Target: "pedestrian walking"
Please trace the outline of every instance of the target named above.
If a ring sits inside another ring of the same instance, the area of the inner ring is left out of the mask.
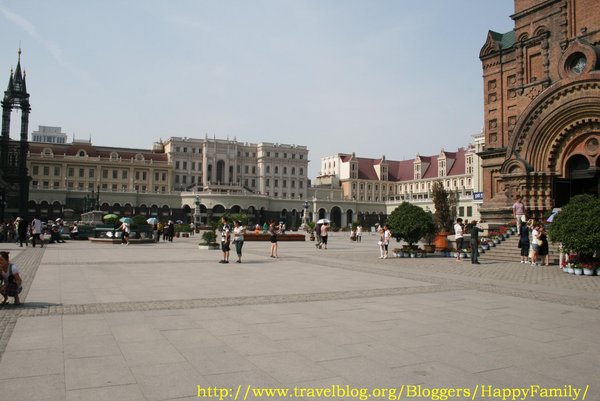
[[[274,222],[273,222],[269,224],[268,232],[270,235],[271,250],[271,254],[270,257],[273,258],[278,258],[278,242],[277,238],[278,232],[278,228]]]
[[[357,242],[361,242],[363,229],[361,225],[360,224],[357,226],[356,233],[356,240]]]
[[[520,248],[521,263],[524,264],[528,263],[528,258],[530,247],[529,233],[529,229],[526,224],[522,224],[519,228],[519,234],[518,248]]]
[[[28,233],[29,225],[26,220],[18,216],[17,221],[17,231],[19,246],[23,247],[24,242],[27,247],[28,245],[27,237]]]
[[[244,242],[244,236],[246,229],[239,220],[234,220],[233,237],[233,242],[234,242],[238,259],[235,263],[241,263],[242,255],[242,249]]]
[[[462,218],[458,218],[456,219],[456,223],[454,226],[456,245],[457,254],[456,259],[457,263],[461,261],[461,256],[460,256],[464,248],[464,227]]]
[[[122,231],[121,240],[122,240],[122,244],[129,245],[129,240],[131,229],[130,224],[124,221],[117,230],[118,231]]]
[[[539,248],[538,253],[540,264],[541,265],[549,266],[549,247],[547,235],[545,228],[540,224],[539,228],[538,239]]]
[[[516,221],[517,225],[517,229],[524,223],[526,222],[525,211],[525,207],[523,203],[522,202],[522,197],[521,195],[517,195],[516,200],[512,207],[513,211],[513,216]]]
[[[538,257],[540,245],[540,241],[539,237],[540,233],[540,226],[538,222],[534,222],[532,227],[531,236],[531,266],[538,266]]]
[[[221,217],[221,249],[223,253],[223,259],[218,263],[225,263],[225,264],[229,263],[230,246],[231,238],[231,228],[228,223],[225,217]]]
[[[41,220],[37,217],[39,216],[35,216],[31,223],[30,227],[32,236],[32,243],[33,247],[36,247],[36,240],[40,241],[40,244],[43,249],[44,245],[43,240],[41,237],[43,226]]]
[[[481,264],[478,260],[478,251],[479,233],[485,231],[477,226],[477,221],[473,220],[471,223],[470,234],[471,256],[471,264]]]
[[[327,249],[328,239],[328,234],[330,230],[330,226],[329,223],[324,223],[322,227],[321,228],[321,241],[324,249]]]
[[[384,239],[385,232],[384,231],[383,227],[379,226],[378,228],[378,232],[379,238],[378,243],[380,254],[380,259],[383,259],[385,254]]]
[[[318,249],[321,249],[322,245],[322,236],[321,238],[322,224],[317,223],[319,224],[316,224],[315,231],[316,241],[317,241],[315,245]]]
[[[383,227],[383,239],[384,255],[384,259],[388,259],[388,250],[389,244],[391,237],[391,232],[386,223]]]

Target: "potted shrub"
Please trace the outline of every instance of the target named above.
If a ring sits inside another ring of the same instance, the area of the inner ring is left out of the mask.
[[[450,198],[449,194],[445,189],[441,181],[435,181],[432,186],[432,194],[435,211],[434,214],[435,222],[437,229],[437,234],[435,242],[436,244],[436,249],[440,250],[447,247],[447,237],[450,232],[452,232],[453,224],[452,214],[450,204]]]
[[[315,241],[315,231],[316,223],[313,221],[307,221],[306,226],[306,230],[309,234],[309,237],[310,241]]]
[[[572,198],[568,204],[563,207],[561,211],[556,214],[553,221],[548,228],[549,237],[552,242],[560,242],[565,251],[576,254],[577,258],[580,263],[589,263],[598,262],[592,257],[598,250],[600,242],[600,200],[590,195],[577,195]]]
[[[205,231],[202,235],[202,242],[199,243],[199,248],[202,249],[219,249],[219,244],[215,242],[217,237],[214,230],[209,230],[211,231]]]
[[[403,240],[411,246],[416,243],[422,238],[432,231],[435,227],[431,213],[427,212],[420,207],[407,202],[404,202],[391,213],[386,222],[391,231],[394,238],[398,241]]]

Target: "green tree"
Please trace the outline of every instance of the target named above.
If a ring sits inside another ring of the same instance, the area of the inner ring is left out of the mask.
[[[441,181],[435,181],[432,186],[432,193],[435,210],[434,216],[436,225],[439,232],[445,232],[447,233],[452,231],[453,225],[452,214],[450,208],[450,198],[449,194],[445,189]]]
[[[386,222],[391,231],[393,236],[399,241],[404,239],[410,246],[418,242],[421,238],[426,237],[435,231],[435,223],[432,214],[419,207],[404,201],[391,213]]]
[[[548,230],[549,235],[552,242],[560,242],[566,251],[578,253],[582,259],[590,259],[600,246],[600,200],[590,195],[579,195],[572,198],[555,217]]]

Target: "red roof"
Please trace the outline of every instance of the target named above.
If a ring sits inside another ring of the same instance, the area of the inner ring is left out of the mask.
[[[109,158],[113,152],[117,153],[123,160],[134,159],[136,155],[141,154],[145,160],[149,160],[167,162],[169,157],[164,153],[154,153],[150,150],[142,149],[123,148],[96,146],[87,143],[55,144],[35,142],[29,142],[29,149],[30,153],[41,153],[45,148],[50,148],[55,155],[59,155],[76,156],[80,150],[84,150],[89,157],[94,157]]]
[[[375,159],[371,158],[353,157],[352,155],[340,154],[340,160],[345,163],[352,160],[358,162],[358,179],[369,180],[379,180],[375,167],[383,162],[382,158]],[[387,160],[388,168],[388,181],[410,181],[414,179],[414,165],[415,159],[410,159],[401,161]],[[447,160],[447,165],[450,169],[446,176],[450,176],[461,175],[465,173],[465,148],[460,148],[455,152],[443,152]],[[423,156],[419,155],[424,170],[420,171],[423,179],[430,179],[438,177],[438,163],[439,155],[429,156]]]

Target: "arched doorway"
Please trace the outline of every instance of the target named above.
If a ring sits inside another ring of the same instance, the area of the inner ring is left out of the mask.
[[[342,224],[341,219],[341,209],[337,206],[335,206],[331,209],[330,214],[330,219],[333,225],[338,228],[341,228]]]
[[[190,206],[186,204],[183,208],[184,220],[185,223],[191,223],[193,219],[192,212]]]
[[[585,156],[577,154],[569,158],[566,165],[566,174],[571,182],[571,196],[582,194],[587,194],[595,196],[599,196],[599,190],[600,178],[598,166],[590,165],[590,160]]]
[[[348,226],[352,226],[353,220],[353,213],[352,209],[348,209],[346,213],[346,218],[347,224]]]
[[[326,212],[324,208],[320,208],[318,211],[318,219],[324,219],[326,215]]]

